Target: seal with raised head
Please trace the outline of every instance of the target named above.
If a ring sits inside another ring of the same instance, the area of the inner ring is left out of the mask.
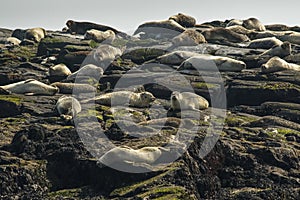
[[[84,39],[89,40],[93,40],[97,42],[104,42],[104,41],[108,43],[110,43],[114,40],[116,36],[114,32],[112,30],[108,30],[103,32],[104,31],[100,31],[95,29],[93,29],[86,31],[86,32],[84,36]]]
[[[126,146],[121,146],[123,147],[116,147],[107,152],[101,157],[99,161],[104,164],[109,166],[110,165],[116,163],[130,163],[135,164],[133,163],[151,164],[155,162],[162,154],[160,147],[144,147],[140,149],[136,149],[136,150]]]
[[[93,29],[101,31],[105,31],[110,30],[114,32],[114,33],[119,35],[119,36],[127,38],[128,36],[127,34],[117,30],[114,28],[104,25],[97,24],[89,22],[77,22],[72,20],[68,20],[66,23],[67,27],[68,27],[68,31],[72,34],[79,34],[83,35],[87,32],[86,31]]]
[[[254,18],[248,18],[250,19],[243,20],[243,22],[242,26],[250,30],[262,31],[266,31],[266,29],[265,27],[258,19]]]
[[[235,43],[239,43],[249,41],[249,39],[246,35],[242,34],[239,34],[229,29],[224,28],[220,27],[221,28],[215,28],[203,31],[202,33],[207,41],[213,41],[217,40],[222,41],[227,41]]]
[[[79,102],[76,98],[69,96],[62,95],[58,100],[55,106],[55,108],[62,119],[66,120],[70,120],[74,118],[80,111],[81,113],[81,106]]]
[[[13,93],[19,94],[34,95],[52,95],[56,94],[59,90],[57,87],[51,86],[36,80],[32,79],[28,79],[28,80],[18,82],[3,86],[0,86],[2,88]]]
[[[265,38],[257,39],[251,41],[248,46],[248,48],[259,49],[269,49],[276,45],[279,46],[283,44],[283,42],[275,37],[269,37]]]
[[[300,71],[300,65],[295,64],[293,63],[289,63],[282,59],[276,56],[274,57],[273,57],[266,63],[261,66],[261,69],[262,73],[271,73],[286,70],[291,70]]]
[[[291,54],[292,50],[291,48],[291,44],[288,42],[284,42],[280,45],[276,45],[271,48],[272,49],[267,50],[261,54],[259,55],[262,56],[267,55],[274,56],[278,56],[282,58],[287,56]]]
[[[93,101],[98,104],[110,106],[112,105],[116,106],[121,105],[126,105],[126,104],[133,107],[141,107],[139,108],[149,107],[151,103],[155,100],[155,97],[149,92],[143,92],[137,93],[130,91],[115,91],[117,92],[106,93],[89,100],[84,100],[83,103],[88,103]]]
[[[174,16],[169,17],[169,20],[173,20],[175,21],[182,26],[186,28],[193,27],[194,27],[196,23],[196,19],[193,17],[185,14],[179,13],[176,15],[172,15]]]
[[[68,67],[64,64],[59,64],[55,65],[49,68],[49,76],[56,76],[65,77],[71,74],[72,73]]]
[[[239,72],[246,68],[246,64],[242,61],[236,60],[231,58],[219,56],[214,56],[205,54],[201,54],[197,56],[194,56],[184,61],[177,70],[179,71],[186,70],[191,70],[195,69],[199,71],[217,71],[215,70],[224,71]]]
[[[176,46],[192,46],[197,45],[203,43],[207,43],[205,37],[199,32],[195,30],[187,30],[172,39],[173,47]]]
[[[46,29],[40,28],[30,28],[32,29],[27,29],[25,33],[24,39],[26,39],[36,42],[40,42],[47,34],[45,30]]]
[[[189,92],[185,92],[179,93],[181,92],[174,91],[171,95],[170,102],[171,100],[171,109],[174,110],[196,110],[207,109],[209,106],[209,102],[204,98],[194,93]]]

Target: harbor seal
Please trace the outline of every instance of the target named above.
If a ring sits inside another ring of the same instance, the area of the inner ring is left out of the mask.
[[[67,80],[73,80],[77,78],[93,78],[98,79],[103,76],[104,70],[102,68],[97,66],[93,64],[88,64],[82,67],[78,70],[71,74],[67,77]]]
[[[179,13],[176,15],[174,15],[170,17],[169,16],[169,20],[173,20],[175,21],[182,26],[186,28],[193,27],[194,27],[196,23],[196,19],[195,18],[185,14]]]
[[[209,106],[209,102],[204,98],[194,93],[189,92],[185,92],[179,93],[181,92],[174,91],[171,95],[170,102],[171,100],[171,109],[174,110],[196,110],[207,109]]]
[[[81,106],[78,100],[73,97],[69,96],[62,95],[58,100],[55,106],[55,108],[62,119],[66,120],[70,120],[74,118],[80,111],[81,113]]]
[[[134,107],[141,107],[139,108],[149,107],[151,103],[155,100],[155,97],[149,92],[143,92],[137,93],[129,91],[115,91],[117,92],[106,93],[89,100],[84,100],[83,103],[88,103],[93,101],[98,104],[110,106],[113,105],[113,106],[129,104],[129,106]]]
[[[291,70],[300,71],[300,65],[295,64],[286,62],[286,61],[276,56],[272,58],[267,62],[268,63],[262,65],[261,68],[261,72],[264,73],[271,73],[286,70]]]
[[[106,44],[101,44],[99,47],[92,52],[93,59],[96,65],[98,66],[105,67],[109,66],[109,64],[111,64],[116,57],[121,56],[123,52],[120,48],[114,47],[110,45]]]
[[[220,27],[219,28],[215,28],[203,31],[202,34],[208,42],[209,41],[215,41],[217,40],[222,41],[227,41],[235,43],[239,43],[249,41],[249,39],[246,35],[240,34],[237,33],[229,29],[228,29]]]
[[[34,95],[52,95],[56,94],[59,90],[57,87],[51,86],[48,85],[33,79],[26,79],[28,80],[18,82],[3,86],[0,86],[2,88],[13,93],[19,94]]]
[[[93,29],[86,31],[86,32],[84,36],[84,39],[89,40],[93,40],[97,42],[104,42],[104,41],[108,43],[110,43],[114,40],[116,36],[114,32],[112,30],[108,30],[103,32],[104,31],[100,31],[95,29]]]
[[[172,39],[173,47],[180,46],[194,46],[203,43],[207,43],[205,38],[202,34],[195,30],[187,30]]]
[[[288,42],[284,42],[280,45],[276,45],[271,48],[272,49],[267,50],[261,54],[259,55],[262,56],[267,55],[274,56],[278,56],[282,58],[287,56],[291,54],[292,50],[291,48],[291,44]]]
[[[79,83],[67,83],[55,82],[50,85],[59,88],[59,93],[63,94],[82,93],[94,93],[96,92],[96,88],[91,85],[87,84]]]
[[[5,43],[9,45],[15,46],[19,46],[21,42],[22,41],[15,37],[9,37],[7,38]]]
[[[226,27],[226,29],[231,30],[239,34],[248,35],[252,33],[253,31],[254,30],[249,30],[243,27],[244,26],[237,25],[232,26]]]
[[[97,24],[89,22],[77,22],[72,20],[68,20],[66,23],[67,27],[68,27],[68,31],[72,34],[79,34],[83,35],[89,30],[93,29],[101,31],[104,31],[102,32],[109,30],[113,31],[114,33],[122,37],[126,38],[130,38],[127,34],[120,31],[114,28],[104,25]]]
[[[262,31],[266,31],[266,28],[265,27],[258,19],[254,18],[248,18],[250,19],[243,20],[242,26],[250,30]]]
[[[242,26],[243,22],[243,20],[237,19],[233,19],[229,20],[229,21],[226,25],[226,27],[234,26],[239,25],[237,26]]]
[[[259,49],[269,49],[276,45],[279,46],[283,44],[283,42],[275,37],[266,37],[268,38],[257,39],[253,40],[249,43],[248,48]]]
[[[188,51],[173,51],[171,52],[166,54],[158,57],[154,60],[162,64],[173,65],[180,65],[182,62],[191,57],[200,55],[199,53]]]
[[[56,76],[65,77],[71,74],[72,73],[68,67],[64,64],[57,64],[59,65],[55,65],[49,68],[49,76]]]
[[[231,58],[219,56],[215,56],[203,54],[201,54],[197,56],[194,56],[184,61],[177,70],[179,71],[186,70],[195,69],[199,71],[216,71],[214,70],[224,71],[239,72],[246,68],[246,64],[242,61],[236,60]]]
[[[290,30],[290,27],[287,26],[283,24],[273,24],[269,25],[267,25],[264,27],[268,30],[273,31],[286,31]]]
[[[162,20],[164,21],[159,21],[147,22],[143,24],[140,25],[134,33],[133,35],[137,35],[140,34],[140,36],[143,32],[143,37],[148,38],[160,39],[165,38],[170,38],[170,39],[178,35],[186,30],[185,28],[173,20]]]
[[[27,39],[38,43],[39,42],[44,38],[47,34],[45,30],[46,29],[40,28],[30,28],[32,29],[27,29],[25,33],[24,39]]]
[[[159,147],[144,147],[140,149],[136,149],[136,150],[126,146],[121,146],[123,147],[116,147],[105,153],[99,160],[102,163],[108,166],[112,164],[119,163],[127,163],[138,164],[136,163],[145,164],[151,164],[155,162],[162,154],[161,148]]]

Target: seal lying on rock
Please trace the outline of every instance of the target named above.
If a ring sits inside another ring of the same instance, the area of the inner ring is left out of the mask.
[[[266,28],[265,27],[258,19],[254,18],[248,18],[250,19],[243,20],[243,22],[242,26],[246,28],[251,30],[262,31],[266,31]]]
[[[21,42],[22,41],[15,37],[9,37],[7,38],[5,43],[11,45],[16,46],[20,45]]]
[[[59,93],[64,94],[69,94],[76,93],[74,94],[81,93],[94,93],[96,92],[96,88],[88,84],[72,83],[66,83],[56,82],[51,84],[53,86],[59,88]]]
[[[195,30],[187,30],[172,39],[173,47],[178,46],[192,46],[197,45],[203,43],[207,43],[205,38],[202,34]]]
[[[291,54],[292,50],[291,48],[291,44],[288,42],[284,42],[280,45],[276,45],[274,46],[270,49],[261,54],[260,55],[260,56],[269,55],[274,56],[278,56],[282,58],[287,56]]]
[[[102,76],[104,72],[102,68],[92,64],[88,64],[82,67],[78,70],[75,72],[71,74],[67,77],[67,80],[72,80],[76,78],[81,78],[85,77],[87,78],[91,77],[97,79],[98,79]]]
[[[87,31],[86,32],[84,36],[84,39],[89,40],[93,40],[97,42],[105,42],[103,41],[110,43],[114,40],[116,36],[115,34],[112,30],[108,30],[103,32],[104,31],[94,30],[96,29],[92,29]]]
[[[69,32],[73,34],[79,34],[83,35],[89,30],[93,29],[101,31],[105,31],[110,30],[114,32],[114,33],[119,35],[122,37],[123,37],[127,38],[128,36],[127,34],[117,30],[114,28],[107,26],[93,23],[89,22],[77,22],[72,20],[68,20],[66,23],[67,27],[69,28]]]
[[[46,33],[45,29],[41,28],[30,28],[32,29],[27,29],[25,33],[24,39],[27,39],[35,42],[39,42],[45,37],[47,33]]]
[[[173,20],[175,21],[182,26],[187,28],[190,27],[194,27],[196,23],[196,19],[195,18],[185,14],[179,13],[176,15],[174,15],[169,18],[169,20]]]
[[[262,65],[261,67],[261,71],[264,73],[270,73],[280,71],[287,70],[291,70],[300,71],[300,65],[295,64],[286,62],[286,61],[278,57],[272,57],[267,63]]]
[[[145,147],[136,150],[126,146],[122,146],[124,147],[116,147],[105,153],[99,160],[102,163],[108,166],[115,163],[138,163],[151,164],[155,162],[162,154],[160,147]]]
[[[72,73],[68,67],[64,64],[57,64],[59,65],[55,65],[49,68],[49,76],[56,76],[65,77],[71,74]]]
[[[202,55],[194,56],[188,59],[182,63],[178,69],[179,71],[184,70],[195,69],[199,71],[215,71],[219,70],[220,71],[224,71],[239,72],[246,68],[246,64],[242,61],[236,60],[231,58],[219,56],[215,56],[203,54]]]
[[[190,57],[201,55],[195,52],[189,51],[173,51],[171,52],[166,54],[158,57],[154,60],[162,64],[173,65],[179,65],[184,61]]]
[[[237,19],[233,19],[229,20],[229,21],[226,25],[226,27],[237,26],[235,25],[242,26],[243,22],[243,20]]]
[[[78,100],[73,97],[69,96],[61,96],[58,100],[55,107],[58,113],[62,119],[66,120],[70,120],[74,117],[80,112],[81,112],[81,106]]]
[[[0,86],[2,88],[13,93],[19,94],[34,95],[53,95],[55,94],[60,90],[56,87],[47,85],[43,83],[33,79],[29,79],[27,80],[18,82],[3,86]]]
[[[93,60],[97,66],[106,67],[110,65],[108,64],[111,64],[115,58],[122,55],[123,51],[121,49],[111,46],[112,45],[102,44],[93,51],[92,56]]]
[[[222,41],[227,41],[231,42],[238,43],[249,41],[249,39],[246,35],[240,34],[237,33],[231,30],[224,28],[215,28],[207,30],[206,30],[202,32],[202,33],[207,41],[213,41],[217,40]]]
[[[179,93],[181,92],[174,91],[171,95],[171,99],[170,97],[171,102],[171,106],[172,110],[195,110],[206,109],[210,106],[209,105],[208,101],[204,98],[194,93],[189,92],[185,92]]]
[[[253,40],[249,43],[248,48],[259,49],[269,49],[276,45],[279,46],[283,44],[283,42],[275,37],[266,37],[268,38],[257,39]]]
[[[145,107],[149,107],[151,102],[152,103],[155,99],[155,98],[151,93],[147,92],[143,92],[137,93],[129,91],[117,91],[115,92],[103,94],[92,99],[88,100],[84,100],[83,103],[87,103],[95,101],[98,104],[111,106],[111,105],[115,106],[119,105],[123,105],[129,104],[129,106],[142,108]]]
[[[135,32],[134,31],[134,35],[136,35],[142,33],[146,34],[146,36],[150,38],[154,38],[158,39],[168,37],[172,38],[178,35],[186,30],[186,29],[179,24],[173,20],[165,20],[163,21],[159,21],[147,22],[139,26]]]

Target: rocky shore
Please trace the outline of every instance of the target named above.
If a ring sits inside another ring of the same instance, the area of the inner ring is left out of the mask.
[[[0,28],[0,199],[275,199],[300,199],[300,28],[277,24],[264,25],[254,18],[235,20],[200,22],[188,15],[178,14],[158,22],[148,22],[140,25],[132,36],[111,27],[93,23],[68,21],[63,31],[53,31],[41,29],[11,30]],[[130,147],[133,152],[146,147],[162,147],[176,157],[174,162],[167,162],[171,157],[160,156],[151,162],[142,156],[140,163],[125,162],[130,166],[146,172],[136,173],[115,169],[100,162],[93,152],[106,147],[107,137],[112,144],[121,147]],[[134,94],[151,93],[155,98],[150,106],[132,103],[116,109],[97,100],[93,108],[87,107],[87,100],[98,95],[106,95],[117,91],[126,91]],[[182,76],[195,93],[208,101],[210,107],[183,111],[172,109],[171,96],[173,91],[186,92],[186,84],[177,78]],[[80,102],[82,112],[58,113],[56,106],[58,100],[63,95],[72,96]],[[32,79],[56,89],[54,94],[37,93],[36,87],[26,86]],[[204,141],[209,137],[218,139],[206,156],[200,157]],[[8,84],[26,81],[21,91],[13,90]],[[96,71],[77,72],[88,64],[96,66]],[[227,114],[224,119],[215,113],[215,108]],[[219,131],[208,133],[213,124]],[[164,168],[156,167],[165,162]],[[87,137],[90,142],[83,141]]]

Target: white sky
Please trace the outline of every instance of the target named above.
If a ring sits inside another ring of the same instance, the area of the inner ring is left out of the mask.
[[[300,1],[292,0],[276,0],[272,1],[266,0],[204,0],[115,0],[86,0],[82,1],[58,0],[1,0],[0,5],[0,27],[13,29],[18,28],[41,27],[53,30],[60,30],[65,26],[65,22],[69,19],[81,21],[90,21],[111,26],[126,32],[135,30],[138,25],[146,21],[159,20],[166,19],[170,16],[180,12],[191,15],[197,19],[197,23],[201,23],[214,20],[222,20],[234,18],[244,19],[250,17],[258,17],[264,24],[281,23],[289,25],[300,25]]]

